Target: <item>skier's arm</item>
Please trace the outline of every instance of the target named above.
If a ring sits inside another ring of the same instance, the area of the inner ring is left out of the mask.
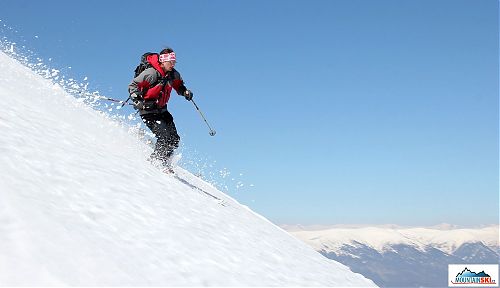
[[[132,80],[128,87],[128,89],[131,99],[134,101],[142,100],[143,96],[152,85],[152,84],[157,82],[158,77],[155,68],[149,68],[145,70]]]
[[[193,95],[193,94],[189,89],[188,90],[184,84],[184,82],[178,71],[174,70],[174,79],[172,82],[172,87],[176,90],[177,94],[183,96],[189,101],[192,99]]]

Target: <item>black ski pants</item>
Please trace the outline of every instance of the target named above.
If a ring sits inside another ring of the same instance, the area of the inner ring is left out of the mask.
[[[158,160],[166,167],[170,167],[171,156],[173,155],[174,151],[179,145],[180,137],[177,132],[172,115],[167,111],[157,114],[152,114],[140,115],[143,121],[156,137],[156,142],[153,153],[151,154],[151,158]]]

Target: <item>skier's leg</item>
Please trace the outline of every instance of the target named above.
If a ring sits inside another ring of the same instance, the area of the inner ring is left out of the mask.
[[[153,153],[150,155],[151,159],[159,160],[163,164],[167,159],[166,154],[167,154],[166,150],[168,146],[167,143],[167,134],[166,123],[163,117],[155,116],[157,117],[148,116],[150,117],[144,117],[143,120],[146,125],[156,137],[156,142]]]
[[[164,118],[165,122],[165,130],[166,138],[165,142],[166,146],[166,158],[168,163],[165,163],[170,166],[170,164],[171,158],[175,150],[179,147],[180,137],[177,132],[173,119],[172,115],[168,112],[167,111]]]

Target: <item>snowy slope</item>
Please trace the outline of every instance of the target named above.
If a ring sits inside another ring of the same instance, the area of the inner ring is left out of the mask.
[[[42,78],[4,54],[0,52],[0,97],[2,101],[0,122],[0,285],[81,285],[85,286],[140,285],[182,286],[187,285],[273,285],[374,286],[373,282],[351,271],[345,266],[325,258],[305,244],[179,167],[179,174],[188,181],[225,200],[226,206],[168,175],[161,173],[144,160],[149,153],[146,146],[104,116],[84,106],[49,81]]]
[[[373,227],[343,228],[337,228],[314,230],[291,231],[291,233],[300,239],[310,244],[318,251],[323,250],[329,252],[339,252],[343,245],[357,243],[365,245],[378,251],[382,252],[392,245],[399,244],[409,245],[423,251],[429,246],[436,248],[447,254],[451,254],[463,244],[468,243],[482,242],[487,246],[494,250],[498,249],[499,243],[499,231],[498,226],[492,226],[488,227],[475,229],[447,229],[425,228],[395,228]]]

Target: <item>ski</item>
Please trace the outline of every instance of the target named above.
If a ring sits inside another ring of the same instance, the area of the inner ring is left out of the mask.
[[[175,171],[172,166],[168,167],[164,167],[159,171],[161,171],[165,174],[171,176],[187,186],[194,190],[196,190],[202,194],[215,200],[221,205],[224,206],[228,206],[227,202],[220,198],[200,188],[186,180],[177,175]],[[154,167],[158,168],[159,164],[155,163],[154,159],[148,159],[148,160]],[[174,165],[177,163],[180,158],[179,156],[178,159],[174,160]]]
[[[217,201],[220,205],[225,206],[227,206],[227,203],[223,200],[204,190],[192,184],[186,180],[178,176],[177,174],[173,173],[169,173],[169,175],[171,175],[176,179],[182,183],[186,185],[194,190],[196,190],[200,192],[206,196],[212,198]]]

